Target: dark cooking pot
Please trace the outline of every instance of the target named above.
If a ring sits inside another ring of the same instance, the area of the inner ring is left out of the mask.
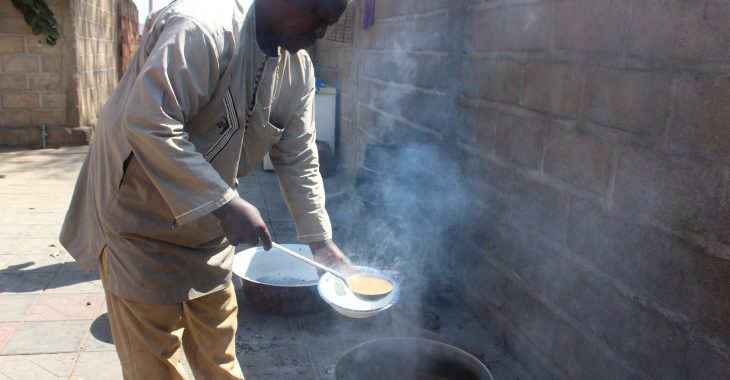
[[[466,352],[455,347],[439,342],[421,338],[398,337],[378,339],[358,345],[343,356],[338,362],[335,369],[335,380],[341,380],[493,380],[489,371],[478,359]]]
[[[233,272],[241,278],[243,292],[249,302],[261,310],[277,314],[301,314],[321,310],[327,305],[319,296],[317,289],[319,278],[315,268],[289,255],[278,250],[264,251],[262,247],[253,247],[237,253],[234,258]],[[288,248],[311,259],[312,255],[308,246],[296,244],[283,244]]]

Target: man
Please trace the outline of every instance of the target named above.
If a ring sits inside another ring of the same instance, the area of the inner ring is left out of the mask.
[[[336,22],[346,7],[347,0],[178,0],[157,15],[129,68],[100,113],[93,141],[79,177],[60,237],[70,254],[88,271],[98,264],[105,291],[112,333],[126,379],[161,379],[186,378],[178,360],[181,344],[197,379],[243,379],[235,354],[237,304],[230,277],[235,244],[259,244],[270,250],[272,238],[258,210],[236,194],[236,178],[252,171],[269,151],[285,198],[295,222],[299,239],[309,244],[316,260],[333,265],[349,264],[348,260],[331,240],[331,227],[324,205],[324,189],[319,173],[313,121],[314,76],[311,60],[303,49],[323,36],[327,27]]]

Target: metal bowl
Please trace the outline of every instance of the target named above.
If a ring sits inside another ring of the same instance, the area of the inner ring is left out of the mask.
[[[394,337],[375,340],[358,345],[345,354],[336,364],[335,375],[335,380],[423,380],[427,379],[452,380],[493,380],[491,374],[484,364],[468,353],[460,349],[440,342],[427,339],[406,337]]]
[[[380,271],[372,268],[361,266],[352,266],[359,274],[375,274],[383,277],[393,283],[394,289],[388,294],[379,298],[362,297],[354,294],[341,279],[329,273],[325,273],[320,279],[317,287],[320,297],[339,313],[351,318],[369,318],[381,313],[389,308],[397,302],[400,294],[399,284],[395,277],[391,275],[389,271]]]
[[[233,272],[241,278],[243,293],[248,301],[257,308],[263,311],[285,315],[302,314],[321,310],[327,306],[318,295],[317,288],[319,277],[313,267],[279,250],[264,251],[262,247],[253,247],[237,253],[234,258],[233,267]],[[283,244],[288,248],[311,259],[312,254],[308,246],[299,244]]]

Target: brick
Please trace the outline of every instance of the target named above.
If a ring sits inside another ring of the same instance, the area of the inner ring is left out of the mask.
[[[580,94],[583,77],[581,70],[578,66],[548,63],[531,63],[526,66],[524,91],[521,104],[529,108],[554,114],[573,118],[577,116],[580,102]]]
[[[26,41],[27,47],[27,52],[31,54],[40,54],[44,56],[56,56],[60,55],[64,48],[65,40],[64,38],[59,38],[55,46],[50,46],[43,41],[37,38],[32,38],[28,37]]]
[[[547,50],[549,37],[553,33],[552,24],[552,15],[551,6],[535,4],[534,5],[506,8],[502,11],[504,20],[500,37],[501,48],[508,51],[540,51]]]
[[[495,152],[497,156],[522,166],[535,170],[539,170],[542,163],[543,151],[545,144],[545,138],[548,126],[545,122],[534,118],[524,117],[502,113],[498,113],[495,119],[496,128],[495,137]]]
[[[0,126],[24,126],[29,125],[30,121],[30,117],[28,111],[18,110],[14,110],[12,111],[0,111]]]
[[[556,48],[561,49],[591,52],[616,53],[621,47],[621,39],[623,35],[624,23],[628,20],[629,2],[625,0],[604,1],[600,0],[570,0],[558,3],[556,7]]]
[[[24,36],[12,35],[0,35],[0,54],[9,53],[25,53]]]
[[[614,195],[616,205],[627,213],[636,214],[653,215],[668,224],[695,232],[706,232],[715,228],[717,209],[720,204],[721,184],[722,173],[720,168],[709,162],[697,160],[687,157],[671,156],[636,147],[622,146],[619,150],[619,156]]]
[[[39,107],[39,99],[37,93],[29,92],[23,92],[12,94],[2,95],[2,107],[5,109],[33,109]]]
[[[33,72],[38,72],[40,67],[39,66],[39,57],[36,55],[5,55],[1,57],[2,59],[2,72],[24,72],[28,73]]]
[[[467,51],[473,50],[478,51],[490,51],[499,50],[501,46],[503,26],[502,15],[499,10],[485,10],[479,11],[470,9],[467,12],[464,29],[465,47]]]
[[[726,61],[730,58],[730,46],[726,43],[730,36],[730,25],[726,22],[730,16],[730,6],[725,0],[712,0],[701,2],[695,2],[683,0],[656,0],[638,2],[633,13],[629,38],[628,53],[634,56],[661,59],[683,60],[697,62]]]
[[[0,90],[28,90],[28,80],[26,74],[0,74]]]
[[[389,2],[385,2],[378,4],[375,10],[375,19],[386,19],[390,17],[394,17],[435,11],[441,9],[448,9],[450,1],[444,0],[424,0],[422,1],[411,1]]]
[[[672,86],[672,74],[664,71],[649,72],[631,71],[624,71],[601,68],[595,68],[586,76],[586,87],[584,97],[584,108],[583,113],[586,118],[597,123],[614,127],[618,129],[649,136],[657,136],[663,131],[669,108]]]
[[[466,96],[477,97],[509,104],[517,104],[519,95],[522,85],[522,65],[515,62],[503,60],[497,60],[485,58],[474,57],[464,60],[464,67],[462,77],[463,90]]]
[[[61,78],[59,74],[55,73],[33,73],[29,75],[30,85],[30,89],[35,90],[43,90],[47,91],[54,90],[61,90]]]
[[[515,189],[511,204],[512,216],[517,224],[526,231],[525,236],[550,245],[557,245],[562,241],[567,227],[569,195],[558,190],[525,178],[518,176],[515,182]]]
[[[669,132],[669,137],[672,145],[682,150],[702,149],[726,157],[730,151],[730,130],[727,126],[727,122],[730,118],[730,109],[728,105],[730,101],[730,78],[724,75],[686,75],[680,76],[673,122]]]
[[[613,151],[611,143],[594,136],[578,131],[567,131],[556,128],[551,128],[547,137],[545,153],[544,172],[579,187],[603,196],[607,191],[613,155]]]
[[[61,93],[55,92],[45,92],[41,94],[42,104],[43,109],[66,109],[66,95]]]

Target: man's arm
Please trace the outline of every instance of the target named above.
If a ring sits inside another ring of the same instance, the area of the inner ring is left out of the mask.
[[[314,101],[315,95],[314,72],[311,62],[305,55],[298,58],[304,60],[303,65],[306,74],[300,97],[292,99],[298,103],[294,115],[288,115],[282,138],[270,151],[270,156],[280,182],[282,192],[296,225],[299,240],[308,243],[317,261],[336,267],[349,266],[350,262],[332,240],[331,225],[325,206],[325,198],[324,185],[320,174],[317,150],[315,141],[314,112]]]
[[[208,103],[219,81],[222,69],[219,65],[218,48],[207,31],[192,20],[181,17],[172,17],[167,20],[156,41],[147,41],[155,44],[140,71],[124,109],[125,134],[137,159],[173,213],[175,223],[181,225],[209,213],[236,198],[236,194],[196,149],[189,139],[184,127],[186,121]]]

